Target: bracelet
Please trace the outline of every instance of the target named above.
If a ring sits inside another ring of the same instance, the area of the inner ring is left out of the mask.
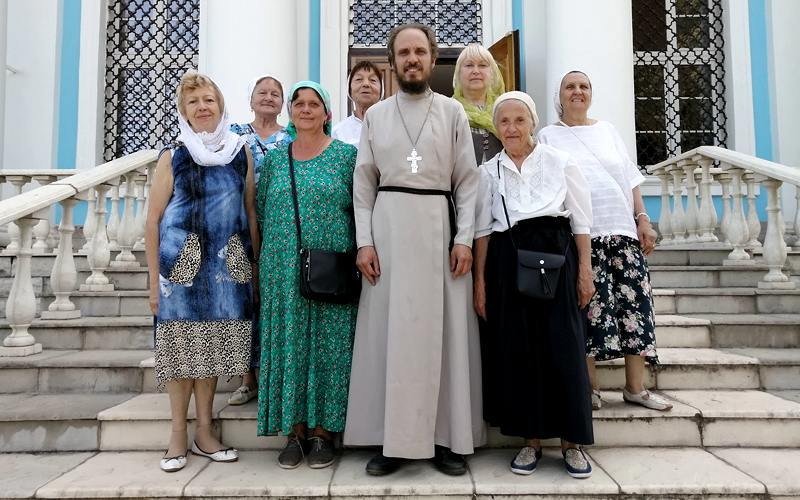
[[[651,222],[651,220],[649,216],[646,212],[640,212],[635,215],[635,220],[638,222],[639,217],[643,216],[647,218],[648,222]]]

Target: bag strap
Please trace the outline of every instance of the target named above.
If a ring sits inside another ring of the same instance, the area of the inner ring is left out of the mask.
[[[514,240],[511,224],[507,209],[505,200],[504,195],[499,193],[500,195],[503,207],[506,220],[507,221],[508,229],[512,244],[515,250],[517,250],[517,246]],[[498,155],[497,160],[497,165],[498,183],[500,180],[500,155]],[[503,185],[505,189],[505,181],[503,177]]]
[[[602,167],[608,170],[595,152],[576,134],[572,128],[562,121],[557,122],[567,129],[582,145],[591,155],[595,157],[595,158]]]
[[[302,239],[301,227],[299,215],[298,201],[294,168],[293,162],[292,143],[288,144],[288,152],[289,170],[291,182],[292,197],[294,210],[295,221],[297,236],[297,248],[298,254],[301,253],[302,245],[301,241]]]

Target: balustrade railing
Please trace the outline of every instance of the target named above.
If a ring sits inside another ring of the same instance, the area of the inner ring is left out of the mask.
[[[31,274],[31,256],[52,253],[48,242],[51,214],[56,203],[61,205],[62,215],[58,230],[59,236],[49,283],[56,299],[41,314],[42,320],[59,320],[80,318],[81,313],[70,298],[78,283],[73,248],[73,209],[80,200],[89,200],[89,205],[83,227],[86,243],[80,251],[86,252],[91,274],[79,288],[83,291],[114,291],[114,286],[104,273],[109,267],[126,268],[139,266],[131,250],[143,247],[144,228],[150,180],[157,158],[157,150],[144,150],[86,170],[0,170],[0,183],[7,182],[13,184],[16,196],[0,201],[0,227],[7,225],[10,241],[1,255],[13,256],[14,264],[12,285],[7,299],[5,312],[11,331],[0,347],[0,356],[23,356],[41,352],[41,344],[37,344],[29,329],[36,314],[36,301]],[[122,204],[122,210],[112,210],[111,221],[106,218],[107,194],[110,189],[122,197],[112,203]],[[112,263],[109,233],[112,225],[120,251]],[[40,186],[24,192],[25,186],[37,181]]]
[[[795,289],[795,283],[782,271],[788,256],[780,197],[781,187],[785,183],[795,186],[798,208],[791,218],[795,235],[800,235],[800,169],[790,167],[722,148],[710,146],[703,146],[647,168],[649,173],[658,177],[661,182],[661,212],[658,223],[661,236],[660,245],[673,248],[679,245],[698,245],[702,247],[730,248],[730,252],[724,262],[725,266],[767,266],[769,271],[757,285],[764,289]],[[757,209],[757,189],[767,191],[767,226],[763,241],[759,240],[762,228]],[[711,191],[715,183],[721,187],[722,214],[719,220]]]

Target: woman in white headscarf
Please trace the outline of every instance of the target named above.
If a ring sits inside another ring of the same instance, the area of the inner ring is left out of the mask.
[[[221,92],[210,78],[195,72],[187,72],[181,79],[177,91],[177,103],[180,132],[177,145],[162,152],[155,171],[146,226],[146,246],[150,291],[150,306],[155,318],[155,376],[160,388],[165,385],[170,398],[172,429],[169,447],[159,466],[168,473],[180,470],[186,465],[188,446],[186,420],[190,396],[194,394],[197,415],[191,452],[221,463],[238,460],[238,452],[221,444],[212,431],[212,409],[217,377],[243,375],[249,368],[253,308],[252,259],[258,246],[252,157],[244,139],[229,130],[230,123]]]
[[[586,354],[592,388],[592,405],[595,410],[602,406],[594,360],[604,361],[624,357],[626,380],[622,395],[625,401],[659,411],[669,411],[673,405],[666,399],[644,388],[645,361],[657,364],[654,309],[646,257],[655,248],[657,235],[653,229],[639,187],[645,178],[628,155],[627,149],[615,127],[610,122],[588,118],[588,110],[592,103],[593,91],[589,77],[581,71],[569,71],[560,82],[553,102],[560,121],[542,129],[539,134],[540,141],[573,155],[590,185],[592,204],[595,216],[591,227],[592,271],[597,292],[589,305]]]
[[[589,382],[584,356],[584,328],[582,311],[594,292],[591,275],[589,230],[592,220],[589,185],[573,159],[566,153],[536,142],[534,134],[538,119],[534,102],[526,93],[514,91],[498,96],[493,108],[493,122],[504,149],[482,165],[476,221],[474,300],[476,312],[488,322],[482,339],[484,416],[490,425],[499,426],[501,434],[526,438],[525,445],[511,462],[511,471],[520,474],[531,474],[542,456],[541,439],[560,438],[565,468],[572,477],[589,478],[592,469],[580,446],[593,443]],[[547,267],[560,267],[560,273],[535,269],[535,277],[546,276],[552,298],[536,298],[520,291],[517,271],[518,249],[539,252],[533,266],[548,262]]]

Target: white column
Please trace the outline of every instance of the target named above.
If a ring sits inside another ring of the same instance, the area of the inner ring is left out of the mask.
[[[800,246],[800,186],[795,186],[795,212],[793,223],[793,227],[796,238],[794,244],[796,248]]]
[[[35,253],[48,253],[51,249],[47,241],[50,236],[50,230],[51,226],[50,221],[50,216],[53,212],[51,207],[47,212],[47,217],[41,219],[34,229],[35,242],[33,244],[32,248]],[[55,176],[36,176],[32,179],[37,181],[42,186],[49,184],[57,179]]]
[[[547,95],[537,101],[539,112],[545,123],[553,123],[556,119],[551,100],[565,72],[572,70],[581,70],[589,75],[594,91],[594,100],[588,115],[610,121],[618,130],[628,149],[631,159],[636,159],[634,106],[632,15],[631,2],[622,0],[609,1],[585,0],[547,0],[545,15],[547,19]]]
[[[111,268],[124,268],[139,267],[139,264],[131,251],[137,236],[137,228],[135,224],[134,206],[135,202],[134,183],[134,177],[138,174],[134,171],[125,175],[125,181],[124,207],[121,221],[118,227],[118,233],[117,237],[120,251],[116,258],[111,264]]]
[[[684,216],[682,189],[681,181],[683,172],[680,168],[672,166],[666,169],[673,176],[673,209],[671,223],[673,234],[673,240],[675,244],[685,243],[685,214]]]
[[[748,265],[752,264],[749,254],[745,251],[745,247],[749,238],[748,228],[742,201],[743,196],[742,181],[743,170],[738,168],[730,168],[729,165],[727,170],[732,177],[732,187],[731,194],[733,198],[733,203],[729,226],[728,227],[728,239],[734,248],[724,261],[723,265]]]
[[[700,190],[701,199],[698,220],[700,232],[699,241],[704,242],[716,242],[717,238],[714,233],[716,222],[715,210],[711,193],[711,187],[712,181],[710,171],[710,167],[713,162],[707,158],[701,157],[697,159],[702,171]]]
[[[10,242],[3,251],[1,255],[16,255],[19,249],[20,241],[20,231],[16,223],[10,222],[7,226],[7,230]],[[22,193],[23,186],[30,180],[28,177],[20,176],[6,176],[6,180],[14,186],[15,195],[18,195]]]
[[[136,189],[136,214],[134,223],[136,230],[136,240],[133,247],[133,251],[142,251],[145,249],[144,244],[144,236],[146,220],[146,196],[145,191],[147,179],[146,175],[136,175],[135,179]]]
[[[4,165],[4,158],[5,118],[6,80],[7,50],[7,2],[3,0],[0,4],[0,169],[8,167]],[[2,193],[0,193],[0,200],[2,197]]]
[[[114,252],[120,251],[120,247],[117,238],[118,229],[120,225],[119,204],[119,196],[120,190],[119,185],[116,185],[111,188],[110,205],[111,209],[108,218],[106,228],[109,244],[109,249]]]
[[[722,241],[726,244],[730,243],[729,237],[728,235],[731,217],[730,200],[731,196],[730,189],[732,178],[729,173],[722,173],[718,175],[718,179],[721,185],[722,191],[722,209],[723,207],[722,219],[720,225],[720,229],[722,237]]]
[[[687,207],[685,219],[685,227],[687,232],[686,243],[694,243],[698,242],[698,217],[699,213],[696,194],[697,186],[694,173],[696,165],[692,160],[683,160],[678,163],[679,168],[683,168],[685,174],[687,190]]]
[[[96,225],[88,258],[92,273],[80,287],[80,291],[114,291],[114,285],[109,281],[108,277],[104,274],[110,263],[110,252],[106,229],[105,215],[106,213],[106,194],[110,186],[106,185],[99,185],[96,187],[97,195],[94,211],[96,221]]]
[[[61,202],[62,209],[62,218],[59,228],[60,237],[56,253],[56,257],[50,277],[50,285],[56,298],[49,306],[47,311],[42,311],[41,315],[42,319],[53,320],[75,319],[81,317],[81,312],[70,299],[70,295],[76,288],[78,277],[73,256],[73,234],[74,230],[73,219],[73,209],[78,200],[74,198],[69,198]]]
[[[763,258],[770,270],[758,284],[758,288],[771,289],[795,289],[795,283],[789,280],[787,276],[783,274],[782,269],[787,257],[787,249],[783,239],[781,224],[780,209],[778,195],[782,182],[774,179],[768,179],[761,182],[766,189],[768,196],[768,223],[763,248]]]
[[[89,189],[86,195],[87,205],[86,216],[82,230],[85,241],[84,245],[81,248],[78,253],[81,254],[88,254],[90,253],[97,220],[96,219],[95,212],[96,198],[94,189]]]
[[[36,310],[36,300],[31,281],[32,229],[39,219],[29,218],[24,218],[16,221],[20,231],[20,245],[14,272],[14,279],[7,300],[5,313],[12,331],[3,341],[3,345],[0,349],[0,357],[7,356],[26,356],[42,352],[42,347],[29,332],[30,325],[35,316]]]
[[[658,172],[658,176],[661,182],[661,211],[658,223],[658,228],[662,238],[660,244],[673,244],[672,234],[671,215],[669,199],[669,192],[670,176],[663,168]]]
[[[299,2],[292,0],[225,0],[200,0],[199,70],[210,75],[220,87],[226,98],[226,105],[234,122],[250,122],[253,118],[246,95],[248,82],[258,74],[269,73],[282,82],[285,93],[297,81],[306,77],[308,69],[297,61],[307,56],[298,45],[301,37],[307,38],[307,29],[302,33],[298,32],[298,21],[308,25],[307,18],[298,19]],[[323,46],[323,59],[328,50],[339,50],[339,40]],[[285,112],[279,122],[286,123]],[[266,29],[265,22],[270,26]]]
[[[754,173],[747,173],[744,177],[747,188],[748,205],[747,220],[749,239],[746,246],[753,248],[757,248],[762,246],[761,242],[758,240],[761,230],[761,224],[758,217],[756,205],[756,183]]]

